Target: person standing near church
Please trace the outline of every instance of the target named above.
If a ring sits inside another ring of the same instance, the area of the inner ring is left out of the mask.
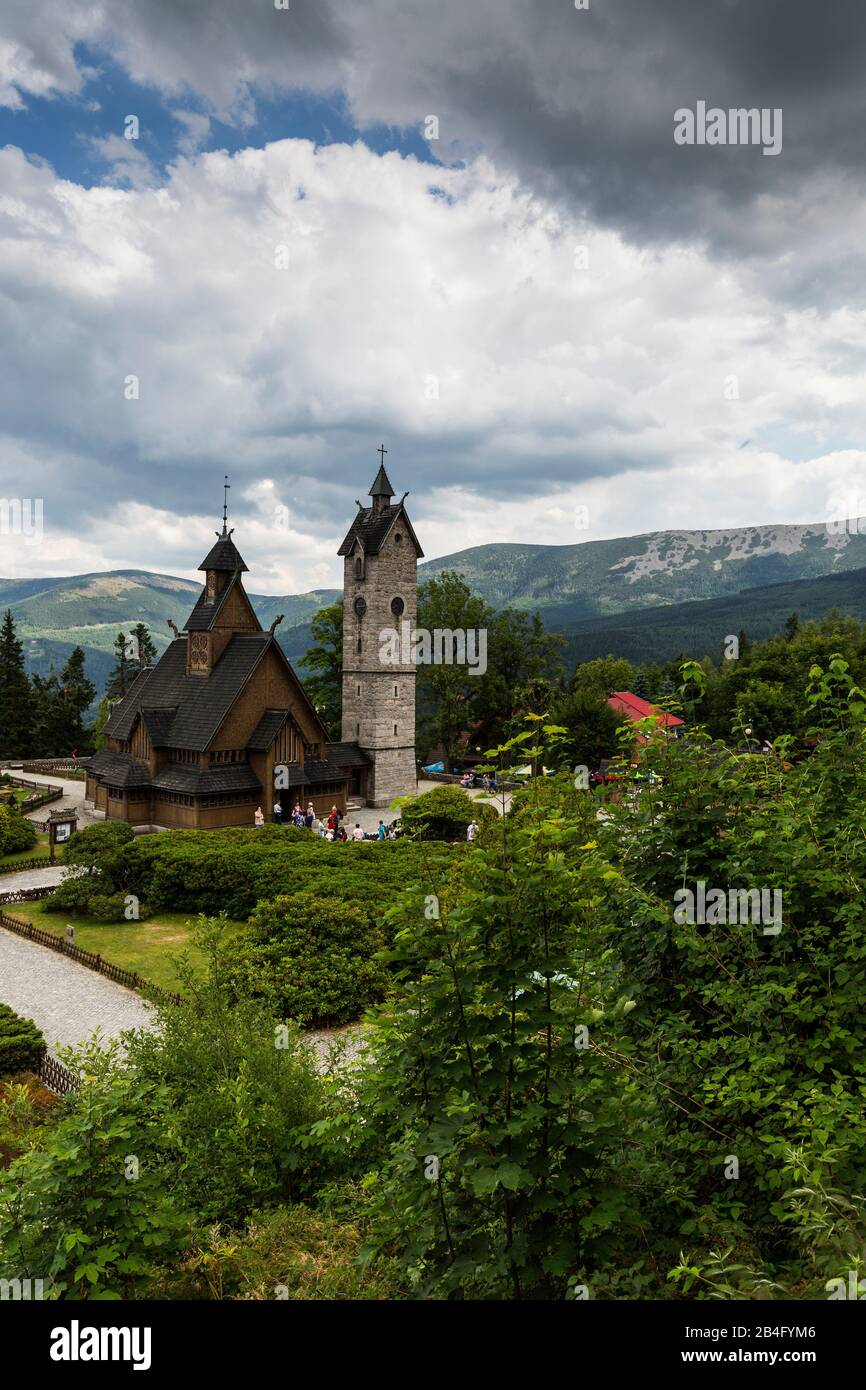
[[[265,818],[261,806],[258,806],[255,811],[254,816],[254,824],[255,828],[263,828],[265,824]]]
[[[386,837],[386,831],[384,823],[380,818],[377,830],[377,841],[382,842]]]
[[[469,824],[467,828],[467,840],[469,843],[473,843],[475,839],[477,831],[477,824],[474,819]]]
[[[280,801],[275,801],[273,808],[273,817],[274,821],[278,826],[282,824],[282,807]]]
[[[314,808],[311,801],[308,805],[305,815],[305,827],[308,829],[312,829],[316,818]]]

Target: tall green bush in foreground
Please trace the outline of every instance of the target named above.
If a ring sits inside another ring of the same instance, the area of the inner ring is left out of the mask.
[[[665,1146],[682,1195],[668,1213],[669,1231],[695,1252],[735,1248],[749,1263],[742,1290],[761,1268],[769,1281],[796,1290],[820,1266],[829,1275],[845,1273],[861,1255],[866,1229],[854,1205],[866,1184],[866,1013],[866,937],[862,916],[866,882],[866,698],[839,657],[812,669],[803,701],[810,728],[808,753],[794,759],[791,740],[778,740],[773,753],[730,756],[697,729],[679,744],[657,737],[639,751],[641,769],[658,773],[633,806],[621,805],[600,832],[611,852],[656,909],[631,919],[617,937],[624,968],[635,983],[637,1008],[627,1024],[665,1125]],[[725,912],[704,912],[704,920],[676,920],[675,895],[699,885],[724,893]],[[773,893],[771,920],[732,920],[730,893]],[[846,1223],[826,1221],[817,1259],[819,1222],[804,1220],[805,1187],[825,1216],[835,1200],[848,1205]],[[692,667],[686,672],[700,712],[700,674]]]
[[[361,1112],[386,1148],[374,1185],[379,1211],[379,1249],[394,1250],[424,1297],[557,1298],[577,1296],[638,1220],[639,1194],[629,1183],[635,1172],[626,1155],[640,1144],[646,1118],[639,1087],[605,1053],[630,1007],[612,948],[615,932],[606,885],[618,876],[596,850],[592,812],[573,794],[568,814],[546,805],[542,789],[535,812],[487,827],[456,892],[434,881],[406,894],[391,915],[400,992],[392,1008],[380,1018],[370,1043],[376,1063],[363,1075]],[[535,756],[524,735],[499,749],[501,761]]]

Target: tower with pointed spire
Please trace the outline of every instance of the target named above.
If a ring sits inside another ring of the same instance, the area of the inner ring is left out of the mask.
[[[380,467],[369,492],[371,506],[361,506],[338,553],[344,558],[343,622],[342,740],[357,744],[372,762],[365,793],[369,805],[382,807],[416,787],[415,706],[416,667],[410,656],[417,609],[417,561],[423,554],[405,508],[405,495],[397,502],[384,464],[385,446],[380,447]]]

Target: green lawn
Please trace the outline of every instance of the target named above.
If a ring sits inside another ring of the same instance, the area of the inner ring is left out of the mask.
[[[171,959],[188,948],[195,968],[201,969],[203,962],[201,955],[190,943],[192,920],[189,913],[160,912],[154,918],[140,923],[104,924],[83,916],[74,919],[58,914],[46,914],[43,901],[14,904],[9,910],[11,915],[31,921],[35,927],[63,936],[68,921],[75,926],[75,944],[87,950],[99,953],[106,960],[128,970],[137,972],[147,980],[166,989],[176,991],[179,983]],[[228,926],[232,933],[242,930],[244,923],[230,922]]]

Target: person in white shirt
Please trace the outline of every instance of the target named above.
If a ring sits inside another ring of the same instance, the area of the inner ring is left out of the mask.
[[[477,823],[472,819],[467,828],[467,841],[470,843],[474,842],[477,830]]]
[[[364,833],[358,822],[356,825],[352,833],[352,837],[354,841],[363,841],[364,837]]]

